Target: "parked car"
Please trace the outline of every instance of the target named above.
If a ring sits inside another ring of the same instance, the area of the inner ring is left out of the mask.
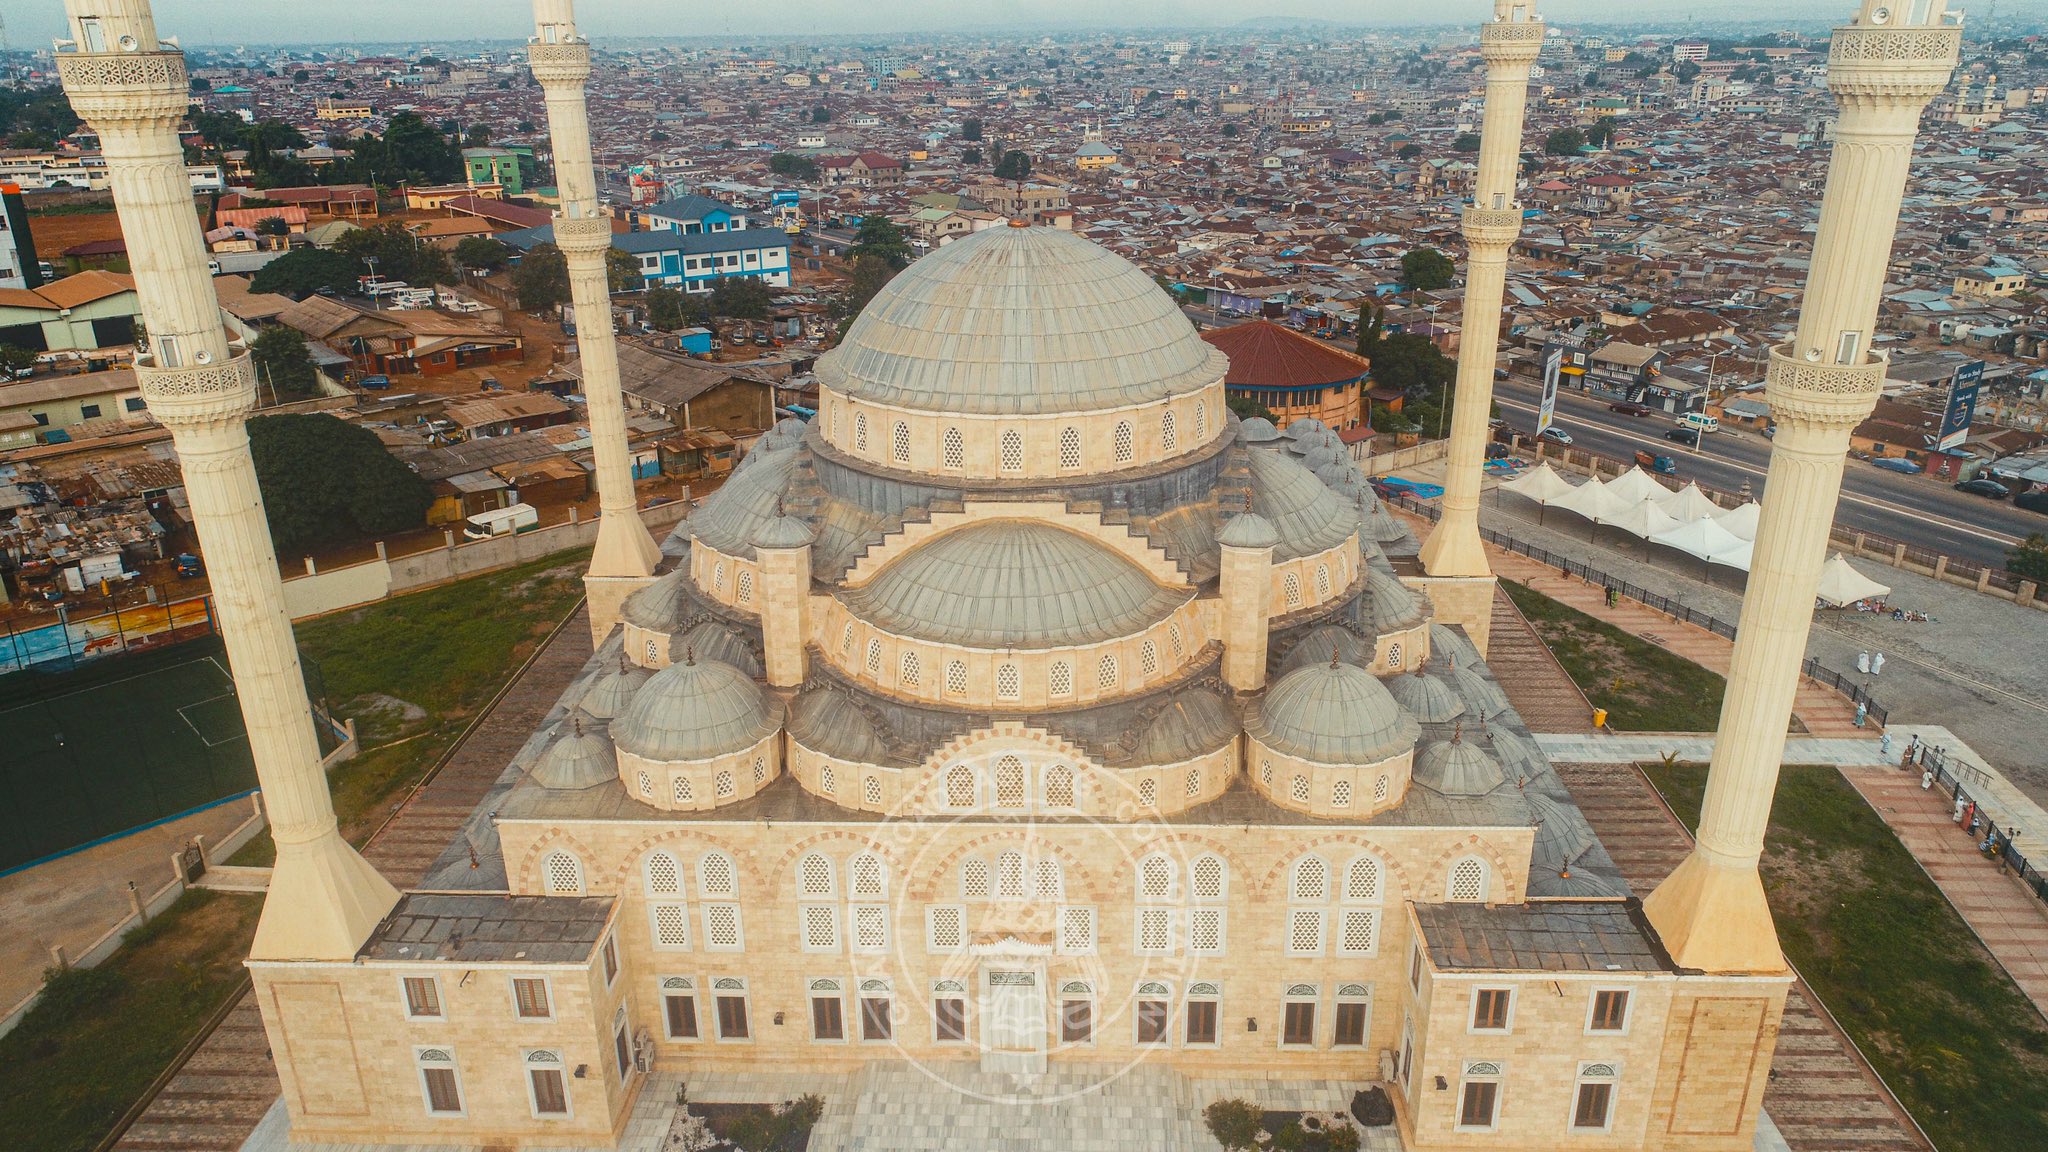
[[[1640,403],[1629,401],[1621,401],[1609,405],[1611,411],[1634,417],[1650,416],[1655,411],[1648,406]]]
[[[359,382],[359,386],[366,390],[390,390],[391,383],[387,375],[378,374],[363,377]]]
[[[1696,412],[1689,412],[1681,415],[1678,419],[1679,425],[1703,433],[1710,433],[1717,432],[1719,428],[1718,418],[1704,413]]]
[[[1700,440],[1700,434],[1696,429],[1680,427],[1668,430],[1665,434],[1665,439],[1694,448],[1698,448]]]
[[[2003,485],[1986,477],[1978,477],[1955,484],[1954,488],[1958,491],[1989,498],[2003,500],[2011,494]]]
[[[204,574],[203,562],[198,555],[190,553],[181,553],[176,558],[176,568],[177,576],[182,579],[196,578]]]
[[[1542,431],[1540,438],[1562,445],[1571,445],[1573,441],[1572,435],[1555,426],[1551,426]]]
[[[2020,494],[2013,499],[2014,506],[2021,509],[2039,513],[2048,514],[2048,490],[2038,490]]]
[[[1903,458],[1880,458],[1872,462],[1875,467],[1904,475],[1919,475],[1923,470],[1921,466]]]

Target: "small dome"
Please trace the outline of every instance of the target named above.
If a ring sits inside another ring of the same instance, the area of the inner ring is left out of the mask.
[[[1477,797],[1492,792],[1507,782],[1501,764],[1476,745],[1454,735],[1451,740],[1429,742],[1417,752],[1412,773],[1415,782],[1448,797]]]
[[[1475,669],[1452,657],[1451,681],[1482,720],[1490,720],[1508,711],[1511,705],[1501,686]]]
[[[792,417],[780,420],[774,426],[762,439],[762,443],[770,444],[774,447],[782,447],[792,445],[802,440],[808,428],[807,422]]]
[[[786,515],[779,515],[770,519],[755,532],[751,542],[756,548],[775,549],[791,549],[809,546],[813,541],[814,535],[807,525],[793,517]]]
[[[1348,462],[1340,451],[1325,444],[1316,444],[1298,456],[1298,461],[1312,472],[1317,472],[1328,466]],[[1297,445],[1303,442],[1297,440]]]
[[[1378,566],[1368,565],[1367,578],[1371,601],[1371,618],[1375,631],[1383,634],[1411,629],[1423,620],[1423,611],[1418,597],[1395,576]]]
[[[1546,759],[1532,740],[1509,728],[1502,726],[1489,726],[1488,734],[1495,756],[1502,764],[1511,780],[1530,789],[1564,794],[1563,786]]]
[[[659,578],[629,595],[621,605],[620,616],[627,622],[646,629],[665,630],[673,626],[688,597],[688,572],[678,569]]]
[[[1002,227],[974,233],[927,254],[889,282],[862,311],[840,346],[821,358],[816,371],[822,385],[862,400],[917,411],[991,415],[1037,415],[1104,410],[1157,402],[1216,384],[1226,376],[1227,357],[1201,339],[1174,300],[1133,263],[1069,231],[1044,227]]]
[[[1284,438],[1281,432],[1268,420],[1262,417],[1254,417],[1240,421],[1237,436],[1240,443],[1253,444],[1270,443]]]
[[[1409,712],[1423,723],[1437,724],[1450,722],[1466,713],[1466,706],[1454,691],[1440,679],[1419,670],[1413,673],[1390,677],[1385,685],[1389,693]]]
[[[700,661],[709,660],[730,664],[752,677],[759,677],[764,672],[761,659],[747,642],[725,625],[715,620],[704,620],[671,639],[669,647],[670,663],[686,663],[693,659]]]
[[[1536,828],[1531,859],[1533,871],[1562,872],[1595,844],[1595,836],[1581,813],[1574,808],[1541,792],[1524,792],[1524,799],[1529,805]]]
[[[1407,528],[1389,512],[1383,503],[1375,501],[1373,507],[1363,514],[1364,531],[1377,543],[1388,544],[1404,540],[1409,534]]]
[[[1292,440],[1299,440],[1314,433],[1330,431],[1326,425],[1317,419],[1304,417],[1291,422],[1284,431],[1285,436]]]
[[[1479,661],[1479,657],[1476,649],[1464,635],[1448,625],[1432,623],[1429,628],[1432,653],[1451,657],[1461,664]]]
[[[1354,465],[1347,460],[1334,460],[1316,468],[1314,473],[1317,479],[1326,485],[1355,500],[1355,490],[1363,485],[1363,481]]]
[[[1253,512],[1241,512],[1231,518],[1217,535],[1219,545],[1244,549],[1261,549],[1275,547],[1279,542],[1279,536],[1271,522]]]
[[[1318,663],[1328,663],[1333,654],[1340,661],[1363,668],[1371,665],[1375,655],[1374,645],[1348,628],[1334,624],[1325,624],[1311,630],[1296,643],[1281,666],[1282,675],[1299,668]]]
[[[664,558],[678,560],[687,556],[694,536],[694,531],[688,517],[678,522],[660,544],[660,551]]]
[[[1241,730],[1240,722],[1230,707],[1216,692],[1195,688],[1174,694],[1153,718],[1140,738],[1135,758],[1139,764],[1172,764],[1213,752],[1236,737]]]
[[[1420,727],[1396,702],[1376,678],[1352,665],[1324,661],[1294,670],[1273,683],[1245,725],[1254,740],[1285,754],[1324,764],[1374,763],[1412,749]]]
[[[1312,472],[1284,453],[1251,450],[1245,454],[1251,475],[1254,508],[1272,523],[1281,541],[1275,559],[1292,559],[1327,550],[1343,542],[1357,530],[1357,515],[1352,505],[1315,478]]]
[[[792,446],[764,452],[758,444],[743,467],[734,471],[720,488],[706,497],[691,516],[697,541],[723,554],[752,559],[752,541],[756,533],[771,520],[782,515],[781,504],[801,452]]]
[[[744,672],[724,662],[709,660],[672,665],[655,674],[635,693],[632,701],[611,726],[611,735],[619,750],[656,761],[693,761],[739,752],[756,744],[779,729],[779,719],[764,693]]]
[[[887,746],[866,714],[846,691],[835,687],[825,687],[802,693],[791,703],[788,729],[790,737],[807,749],[844,761],[881,765],[891,763],[893,759]]]
[[[649,670],[629,663],[622,652],[619,657],[618,666],[599,675],[585,691],[578,701],[578,706],[589,716],[607,722],[622,713],[637,690],[652,674]]]
[[[541,754],[531,772],[533,779],[543,787],[559,790],[582,790],[617,779],[617,761],[611,741],[604,736],[601,723],[577,710],[554,727],[555,740]]]
[[[982,648],[1042,648],[1093,643],[1134,634],[1165,619],[1189,597],[1159,585],[1131,560],[1088,537],[1040,522],[995,519],[944,533],[889,564],[867,585],[841,594],[848,608],[861,619],[895,635]]]

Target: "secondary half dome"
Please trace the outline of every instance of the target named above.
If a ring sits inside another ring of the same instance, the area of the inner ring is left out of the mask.
[[[844,602],[855,615],[886,632],[917,639],[982,648],[1044,648],[1094,643],[1135,633],[1164,619],[1189,596],[1158,585],[1132,561],[1079,534],[1041,523],[1001,519],[947,532],[890,564],[867,585],[844,594]]]
[[[1402,709],[1377,679],[1358,667],[1338,661],[1300,667],[1280,678],[1256,707],[1245,728],[1259,743],[1285,754],[1325,764],[1374,763],[1410,750],[1421,732],[1418,723]]]
[[[1043,227],[998,227],[956,241],[913,263],[873,297],[838,348],[821,358],[817,372],[822,385],[861,400],[915,410],[987,415],[1036,415],[1109,409],[1164,400],[1220,381],[1228,368],[1224,355],[1203,341],[1170,297],[1147,274],[1125,259],[1068,231]]]

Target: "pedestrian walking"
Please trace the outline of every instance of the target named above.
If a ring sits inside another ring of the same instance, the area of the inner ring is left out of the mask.
[[[1880,740],[1881,754],[1888,759],[1892,743],[1892,739],[1889,732],[1881,734]]]
[[[1931,769],[1925,769],[1921,779],[1921,787],[1925,790],[1930,790],[1934,781],[1934,775]]]
[[[1882,669],[1885,662],[1885,658],[1881,651],[1873,654],[1871,665],[1871,674],[1874,676],[1881,674]]]
[[[1860,673],[1869,673],[1871,666],[1871,658],[1870,651],[1860,651],[1857,660],[1857,667]]]

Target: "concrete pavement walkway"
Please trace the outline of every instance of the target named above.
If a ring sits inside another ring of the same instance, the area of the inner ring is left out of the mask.
[[[1671,752],[1678,760],[1703,763],[1710,761],[1716,739],[1711,735],[1678,733],[1556,734],[1537,733],[1536,740],[1552,762],[1581,763],[1613,763],[1654,762]],[[1876,733],[1867,738],[1813,737],[1788,737],[1782,763],[1824,765],[1842,767],[1881,764],[1884,760]],[[1904,744],[1896,745],[1900,755]]]

